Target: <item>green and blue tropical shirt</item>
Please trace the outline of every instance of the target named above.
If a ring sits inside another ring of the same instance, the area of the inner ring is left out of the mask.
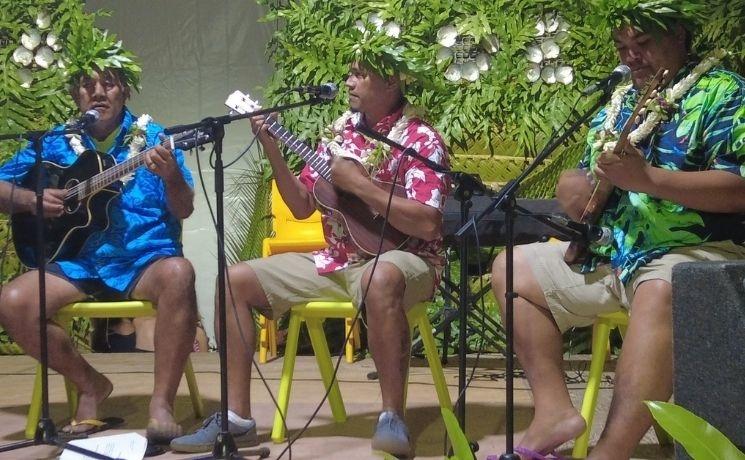
[[[693,171],[722,170],[745,177],[745,80],[739,75],[716,67],[704,74],[678,103],[678,107],[668,121],[661,123],[655,132],[638,146],[652,165],[669,170]],[[676,247],[700,245],[705,242],[731,240],[741,244],[745,238],[745,214],[710,213],[687,208],[679,204],[640,193],[616,189],[611,196],[598,223],[612,229],[613,241],[610,245],[592,247],[594,255],[583,267],[584,271],[591,271],[600,262],[609,262],[624,284],[630,280],[635,270]],[[593,146],[605,120],[608,108],[606,106],[591,122],[585,153],[579,168],[591,168],[601,152]],[[616,127],[619,133],[630,116],[639,94],[633,89],[626,94]],[[674,82],[689,74],[693,64],[680,71]]]

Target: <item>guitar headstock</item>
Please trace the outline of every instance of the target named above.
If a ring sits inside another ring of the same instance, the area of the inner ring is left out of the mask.
[[[178,148],[184,150],[188,150],[213,141],[211,134],[199,129],[192,129],[169,136],[164,139],[164,143],[168,144],[173,148]]]
[[[240,91],[236,90],[228,96],[224,104],[233,111],[239,114],[243,114],[255,111],[261,109],[261,105],[256,102],[257,101],[252,100],[248,94],[244,94]]]

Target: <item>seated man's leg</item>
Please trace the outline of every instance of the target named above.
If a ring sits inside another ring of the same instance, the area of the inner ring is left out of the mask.
[[[76,349],[65,330],[54,322],[47,321],[47,330],[49,366],[70,380],[77,388],[79,395],[79,403],[75,420],[96,419],[98,406],[111,392],[113,387],[110,381],[87,363]],[[0,322],[26,353],[35,358],[40,359],[39,338],[39,301],[38,272],[34,270],[23,274],[3,287],[0,296]],[[51,317],[66,304],[84,299],[86,295],[66,278],[48,273],[45,280],[46,290],[46,306],[47,316]],[[81,423],[75,428],[70,427],[70,431],[83,431],[92,427]]]
[[[616,369],[616,380],[613,398],[605,429],[597,445],[590,453],[590,458],[607,459],[628,459],[652,423],[651,415],[642,401],[649,400],[668,400],[672,393],[672,269],[676,264],[686,262],[736,260],[745,259],[745,247],[726,241],[706,243],[700,246],[678,248],[638,269],[626,290],[633,291],[630,321]]]
[[[255,328],[252,310],[257,308],[263,314],[277,319],[293,305],[314,300],[337,300],[345,297],[341,275],[319,276],[311,254],[284,253],[274,256],[242,262],[229,267],[227,276],[226,299],[226,340],[228,359],[228,388],[229,428],[237,445],[250,445],[258,442],[255,425],[251,412],[250,393],[251,367],[255,348]],[[173,451],[190,452],[211,451],[220,428],[219,414],[213,414],[195,433],[177,438],[170,443]],[[219,318],[216,312],[215,319],[217,329]],[[215,303],[217,308],[217,291]]]
[[[637,287],[632,304],[629,326],[623,342],[622,351],[617,364],[614,392],[605,429],[597,445],[591,452],[589,458],[606,459],[629,459],[635,448],[651,425],[652,419],[649,411],[642,401],[649,400],[658,400],[667,401],[672,393],[672,285],[667,281],[654,279],[643,282]]]
[[[617,310],[621,307],[617,299],[608,298],[606,287],[602,281],[607,271],[585,275],[579,273],[576,267],[569,267],[563,260],[566,244],[538,243],[514,248],[514,291],[518,296],[514,299],[513,320],[515,351],[532,389],[535,412],[534,418],[518,445],[536,451],[546,453],[582,433],[586,424],[572,404],[565,381],[562,352],[562,332],[570,327],[592,324],[594,317],[603,310]],[[506,256],[503,251],[494,261],[492,272],[492,288],[504,316],[506,284],[505,276]]]
[[[173,406],[178,386],[182,376],[187,358],[192,349],[198,315],[197,314],[194,268],[187,259],[180,257],[168,257],[156,261],[144,270],[131,293],[132,298],[149,300],[154,303],[157,311],[155,329],[154,350],[155,354],[154,373],[154,388],[149,410],[148,437],[155,441],[165,441],[182,434],[181,427],[175,421],[173,414]]]
[[[407,429],[402,420],[404,412],[404,390],[409,362],[409,353],[411,345],[406,310],[418,302],[431,298],[434,290],[435,270],[418,256],[402,251],[391,251],[382,255],[373,273],[372,262],[366,263],[359,288],[360,293],[357,302],[367,293],[364,301],[367,315],[368,343],[378,373],[382,396],[382,413],[372,443],[373,450],[381,450],[396,455],[407,455],[412,453]]]

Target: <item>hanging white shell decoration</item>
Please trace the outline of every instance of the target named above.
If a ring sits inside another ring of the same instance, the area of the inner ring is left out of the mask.
[[[32,52],[23,46],[19,46],[14,52],[12,56],[13,61],[19,64],[24,67],[30,65],[33,60],[34,56]]]
[[[444,26],[437,31],[437,40],[439,44],[445,47],[450,47],[454,45],[456,41],[458,34],[457,30],[453,25]]]
[[[541,63],[543,60],[543,53],[538,46],[529,46],[526,51],[526,56],[528,61],[534,63]]]
[[[461,70],[461,78],[466,80],[472,82],[476,81],[479,77],[480,72],[475,62],[471,61],[472,62],[467,62],[462,65]]]
[[[54,53],[52,49],[46,46],[41,46],[37,52],[34,58],[35,63],[39,66],[46,69],[54,62]]]
[[[490,34],[484,37],[483,37],[480,44],[485,51],[490,54],[493,54],[499,51],[500,43],[498,38],[494,34]]]
[[[537,64],[530,64],[527,73],[527,79],[531,82],[535,82],[539,80],[541,76],[541,70],[539,65]]]
[[[451,59],[453,55],[453,51],[450,48],[441,46],[438,50],[436,58],[436,61],[438,64],[444,62],[449,59]]]
[[[484,53],[479,53],[476,57],[475,61],[478,68],[481,72],[484,72],[488,70],[490,66],[491,57],[488,54]]]
[[[561,66],[556,69],[555,74],[556,80],[561,83],[566,85],[570,84],[573,80],[574,76],[573,75],[573,68],[569,66]]]
[[[397,38],[400,36],[401,30],[400,26],[396,23],[391,21],[392,22],[385,23],[384,28],[386,35],[390,37]]]
[[[547,66],[542,69],[540,73],[541,79],[545,82],[549,84],[552,84],[556,82],[556,80],[555,71],[553,66]]]
[[[22,34],[21,38],[21,42],[24,47],[29,50],[33,51],[41,42],[41,37],[39,31],[34,28],[27,33]]]
[[[546,59],[553,59],[558,57],[560,52],[559,46],[552,40],[548,39],[541,43],[541,49],[543,53],[543,57]]]
[[[460,64],[452,63],[446,70],[444,75],[446,79],[452,82],[456,82],[460,80],[462,75],[461,68]]]

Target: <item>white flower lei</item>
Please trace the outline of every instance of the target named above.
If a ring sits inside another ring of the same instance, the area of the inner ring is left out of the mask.
[[[152,121],[152,117],[147,114],[143,114],[131,125],[124,139],[125,145],[128,145],[129,151],[127,159],[131,158],[138,154],[147,143],[145,135],[147,125]],[[69,144],[78,157],[88,149],[83,143],[80,134],[67,134],[66,136],[69,140]],[[120,179],[124,183],[128,182],[134,175],[130,174]]]
[[[328,144],[332,151],[336,154],[343,156],[346,155],[341,148],[337,148],[343,142],[342,133],[345,125],[351,119],[354,124],[358,123],[362,114],[358,112],[347,111],[332,124],[329,128],[333,139],[322,138],[322,142]],[[392,141],[401,144],[406,136],[408,125],[412,117],[419,117],[420,110],[417,108],[407,103],[404,107],[401,117],[395,123],[386,137]],[[361,161],[368,169],[379,166],[383,160],[389,157],[391,149],[387,144],[371,141],[372,151]]]
[[[719,63],[727,54],[726,50],[719,49],[714,51],[692,69],[691,73],[679,81],[671,88],[665,89],[664,93],[648,100],[644,109],[647,116],[641,124],[629,134],[628,139],[631,144],[635,146],[651,135],[661,122],[669,119],[671,113],[678,108],[678,102],[700,78],[704,74]],[[592,146],[603,151],[611,151],[615,148],[619,134],[615,129],[616,122],[621,110],[623,100],[632,85],[626,85],[617,88],[612,95],[609,109],[602,130],[599,134],[599,138]],[[615,139],[610,141],[604,141],[609,137]]]

